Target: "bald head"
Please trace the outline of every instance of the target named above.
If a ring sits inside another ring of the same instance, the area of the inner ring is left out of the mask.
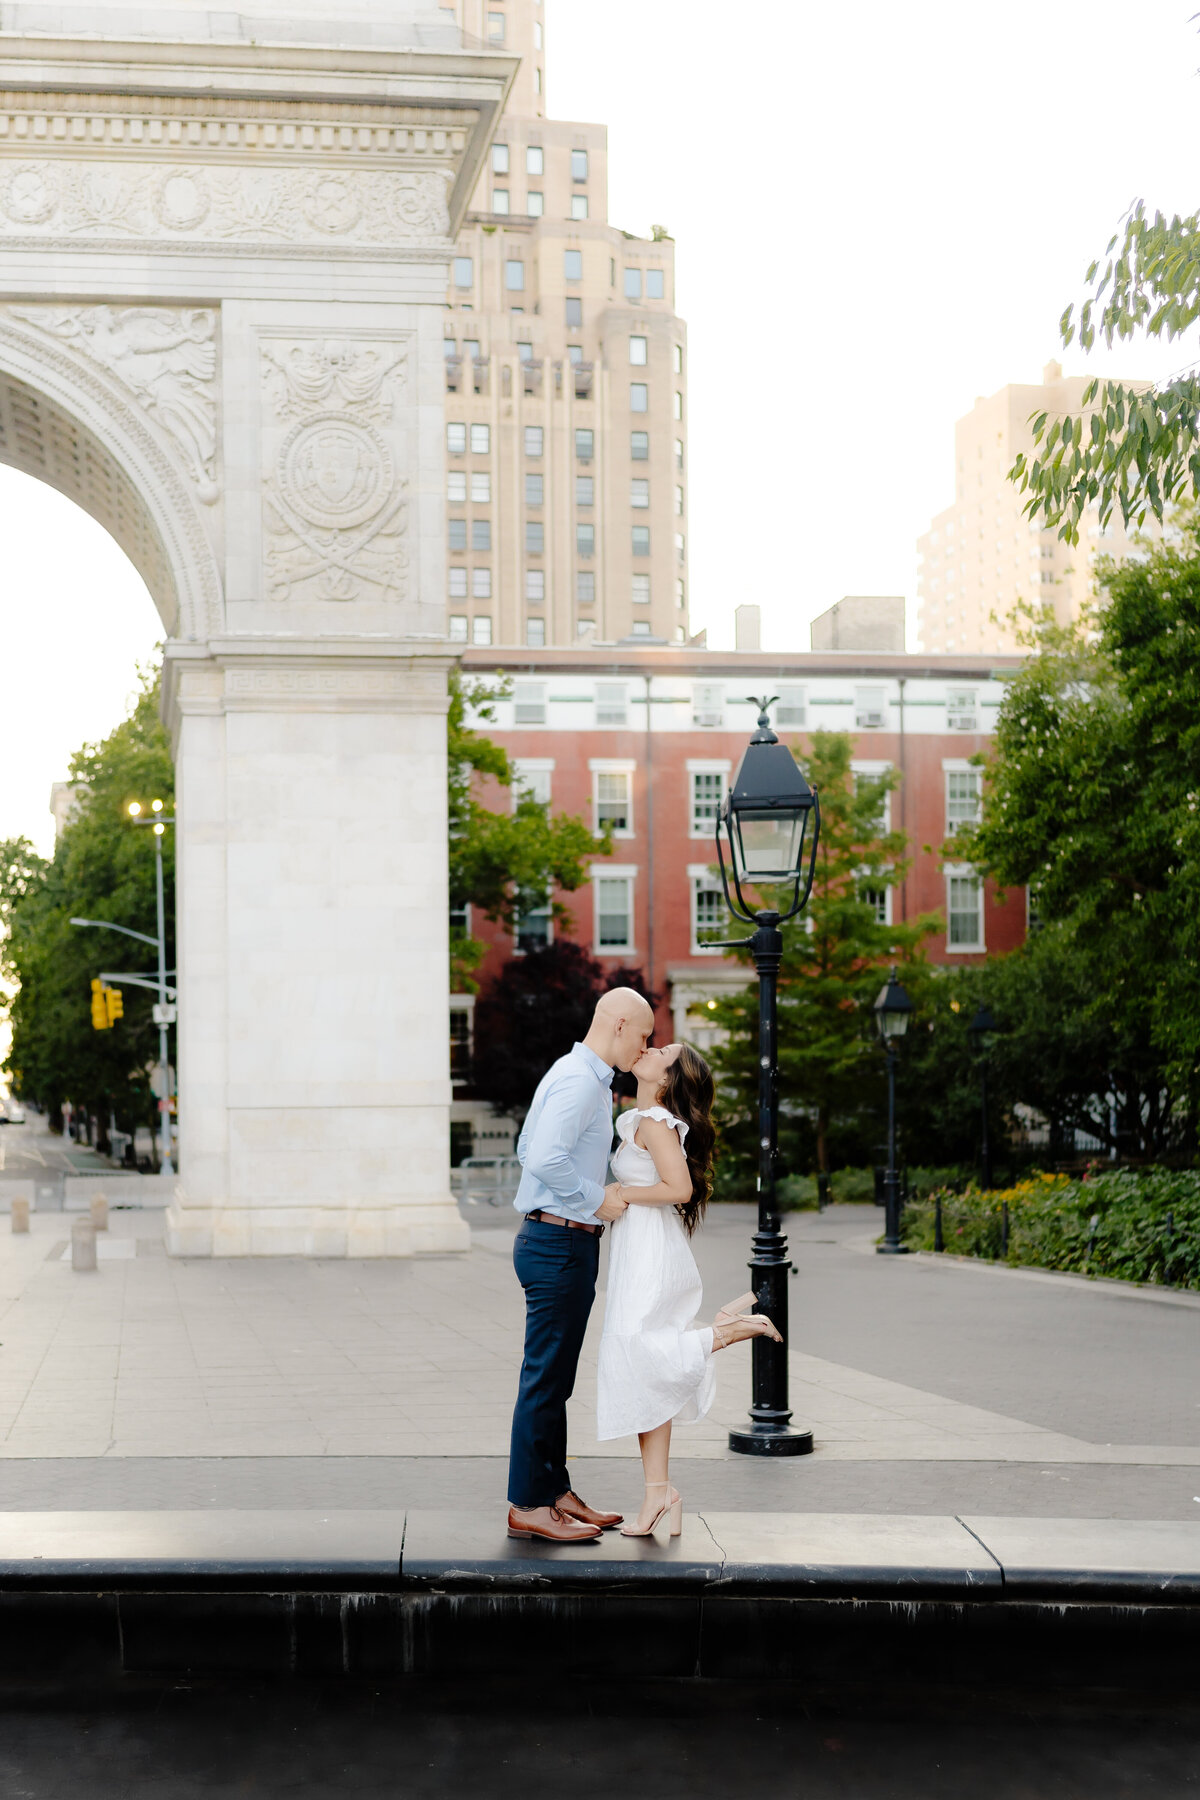
[[[587,1046],[611,1066],[628,1072],[641,1055],[654,1028],[653,1011],[644,997],[628,986],[607,990],[598,1001],[591,1026],[584,1040]]]

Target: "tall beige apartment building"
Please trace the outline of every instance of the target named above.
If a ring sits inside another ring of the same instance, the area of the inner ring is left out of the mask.
[[[607,214],[607,135],[605,126],[547,119],[544,0],[457,0],[447,7],[464,33],[521,57],[513,89],[456,247],[445,330],[449,632],[458,642],[538,646],[639,639],[682,643],[688,636],[686,332],[674,309],[674,245],[662,227],[645,240],[609,225]]]
[[[1095,509],[1084,516],[1078,545],[1071,546],[1023,515],[1024,496],[1006,477],[1018,453],[1033,451],[1031,418],[1039,413],[1078,413],[1089,376],[1065,376],[1057,361],[1045,366],[1041,385],[1008,385],[989,398],[980,398],[955,428],[955,503],[938,515],[918,542],[918,627],[920,647],[929,652],[1004,653],[1018,648],[1011,616],[1019,600],[1050,608],[1061,623],[1074,619],[1095,590],[1094,568],[1098,555],[1107,554],[1119,561],[1139,553],[1118,516],[1102,529]]]

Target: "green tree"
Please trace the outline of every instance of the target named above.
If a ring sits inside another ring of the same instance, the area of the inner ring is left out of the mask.
[[[468,713],[486,722],[494,719],[494,704],[506,689],[464,679],[456,673],[451,676],[448,724],[449,788],[449,883],[451,912],[470,904],[491,920],[512,929],[520,916],[547,907],[554,889],[572,892],[587,883],[591,858],[609,853],[609,838],[595,836],[582,819],[552,810],[525,792],[518,792],[515,805],[500,812],[487,807],[481,793],[487,778],[509,791],[516,781],[512,762],[501,746],[468,723]],[[452,988],[459,992],[475,991],[474,973],[487,947],[460,928],[451,929]],[[556,898],[551,905],[554,919],[564,930],[572,923],[568,909]]]
[[[877,1138],[882,1062],[875,1040],[871,1008],[888,965],[896,961],[916,997],[927,977],[920,945],[938,923],[933,915],[892,925],[881,919],[883,897],[904,877],[906,841],[904,833],[884,828],[885,801],[901,777],[892,769],[877,777],[856,776],[851,767],[853,741],[848,734],[817,732],[797,758],[820,797],[821,829],[813,889],[805,912],[783,927],[785,945],[779,983],[778,1032],[781,1172],[800,1173],[815,1159],[817,1170],[827,1173],[834,1155],[851,1143],[861,1143],[864,1130]],[[750,1178],[757,1165],[758,991],[756,983],[706,1009],[704,1019],[728,1032],[727,1041],[712,1054],[721,1093],[722,1187]],[[750,963],[749,951],[738,951],[741,961]]]
[[[1084,510],[1095,503],[1105,524],[1119,505],[1124,523],[1143,524],[1150,513],[1161,522],[1167,505],[1200,497],[1200,378],[1192,367],[1159,386],[1094,380],[1083,390],[1080,415],[1039,415],[1033,420],[1034,452],[1017,458],[1009,476],[1028,496],[1025,513],[1059,529],[1059,537],[1076,544]],[[1064,347],[1077,339],[1084,350],[1091,350],[1098,334],[1109,348],[1140,333],[1172,341],[1186,333],[1200,316],[1200,215],[1148,218],[1143,200],[1136,201],[1101,258],[1090,264],[1086,277],[1090,292],[1077,311],[1069,304],[1059,323]]]

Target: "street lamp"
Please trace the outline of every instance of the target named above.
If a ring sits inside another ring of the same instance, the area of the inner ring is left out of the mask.
[[[149,816],[140,801],[128,802],[127,813],[134,824],[152,826],[155,840],[156,862],[157,942],[157,972],[158,1002],[154,1009],[154,1021],[159,1026],[161,1086],[159,1099],[160,1115],[160,1171],[167,1176],[175,1174],[171,1153],[170,1096],[168,1028],[175,1016],[175,1009],[168,999],[165,958],[165,917],[162,842],[166,826],[174,824],[174,819],[166,816],[163,801],[156,799],[151,802]]]
[[[759,708],[759,720],[716,823],[716,848],[726,902],[734,916],[756,927],[752,936],[719,947],[750,947],[759,978],[758,1230],[754,1237],[750,1264],[757,1309],[772,1318],[783,1340],[779,1345],[760,1335],[752,1343],[752,1400],[749,1424],[729,1433],[730,1449],[751,1455],[780,1456],[810,1453],[813,1447],[812,1431],[793,1428],[788,1400],[787,1325],[789,1255],[775,1196],[778,1112],[777,1053],[777,980],[784,947],[780,925],[798,914],[808,899],[814,874],[820,827],[819,802],[790,752],[771,729],[768,710],[774,699],[749,697]],[[752,908],[743,897],[743,883],[755,887],[778,887],[785,910]],[[731,898],[722,831],[727,839],[735,899]],[[806,856],[806,839],[811,819],[812,833]]]
[[[968,1040],[978,1059],[980,1070],[982,1135],[981,1140],[981,1177],[984,1190],[989,1190],[993,1183],[991,1151],[989,1131],[987,1082],[989,1053],[994,1046],[999,1028],[987,1005],[981,1002],[968,1027]]]
[[[885,1234],[883,1242],[876,1246],[877,1252],[891,1255],[907,1253],[907,1246],[900,1241],[900,1206],[896,1154],[895,1074],[898,1045],[905,1034],[915,1008],[893,967],[874,1004],[875,1021],[887,1056],[888,1102],[888,1137],[887,1170],[884,1180],[885,1206]]]

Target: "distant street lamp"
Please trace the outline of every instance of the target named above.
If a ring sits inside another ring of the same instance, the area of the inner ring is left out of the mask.
[[[808,900],[814,874],[820,827],[819,802],[789,750],[771,729],[768,710],[774,698],[750,699],[760,708],[758,722],[716,823],[716,846],[726,902],[733,916],[757,927],[751,937],[718,947],[750,947],[759,977],[758,1227],[749,1264],[758,1310],[772,1319],[784,1340],[779,1345],[760,1335],[752,1343],[752,1400],[749,1424],[729,1433],[730,1449],[755,1456],[803,1455],[813,1449],[812,1431],[793,1428],[788,1400],[788,1248],[777,1207],[775,1191],[778,1119],[777,1044],[777,980],[784,947],[780,925],[797,915]],[[784,911],[751,907],[744,898],[742,885],[779,887]],[[722,831],[727,841],[736,902],[730,895]],[[811,843],[805,848],[811,819]]]
[[[989,1129],[988,1080],[988,1058],[997,1038],[999,1027],[985,1003],[980,1003],[968,1028],[968,1040],[979,1061],[981,1096],[981,1177],[984,1190],[989,1190],[993,1184],[993,1177]]]
[[[900,1205],[896,1150],[895,1073],[898,1044],[905,1034],[915,1009],[893,966],[889,977],[874,1003],[876,1025],[885,1049],[887,1061],[888,1096],[887,1169],[884,1181],[885,1209],[885,1234],[883,1242],[875,1246],[878,1253],[891,1255],[908,1253],[900,1238]]]

